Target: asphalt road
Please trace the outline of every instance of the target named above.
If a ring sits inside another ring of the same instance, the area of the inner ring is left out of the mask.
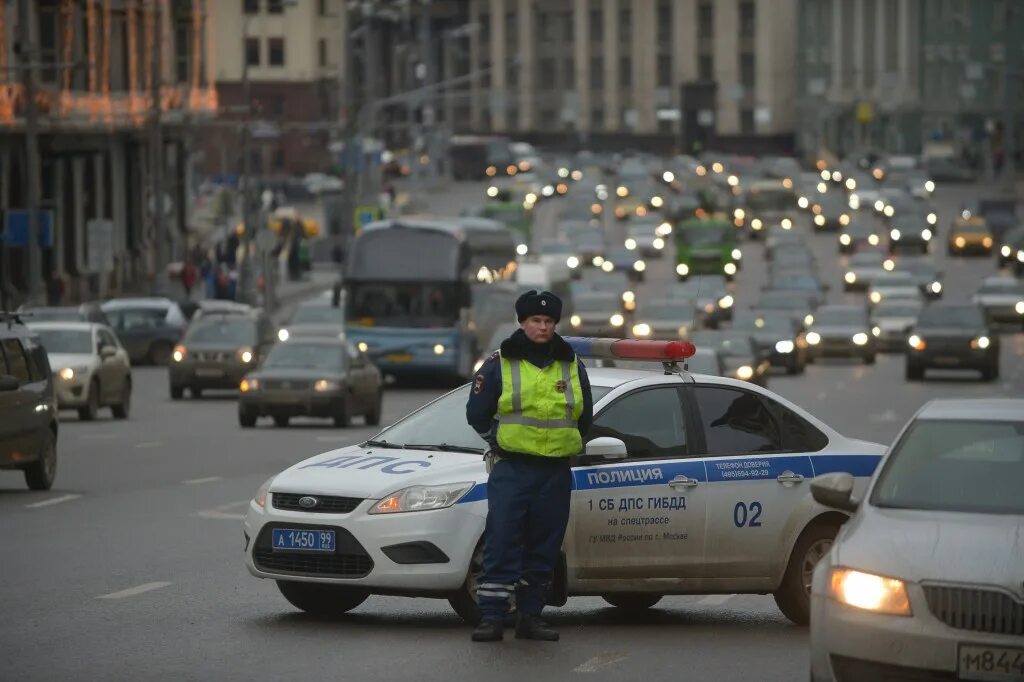
[[[666,598],[648,614],[628,619],[597,598],[577,598],[547,614],[563,635],[558,645],[507,640],[501,645],[471,644],[466,627],[443,600],[372,597],[345,617],[331,621],[305,616],[288,605],[271,582],[250,578],[242,563],[242,514],[251,495],[268,476],[305,457],[366,438],[373,431],[358,423],[343,431],[309,420],[287,428],[239,429],[231,395],[171,402],[163,369],[138,368],[132,419],[116,423],[105,414],[94,423],[79,423],[70,412],[61,428],[57,486],[46,494],[26,491],[20,473],[0,472],[0,680],[172,679],[176,680],[333,679],[343,680],[568,679],[577,675],[598,679],[805,680],[808,667],[806,630],[788,623],[768,596],[721,595]],[[803,377],[772,376],[770,388],[804,406],[847,435],[887,442],[919,406],[932,397],[1020,395],[1024,386],[1024,334],[1003,336],[1001,382],[988,385],[953,375],[910,385],[904,381],[901,356],[880,356],[874,367],[837,361],[812,365]],[[942,252],[949,298],[968,298],[980,278],[994,270],[993,259],[948,261]],[[765,278],[759,244],[747,244],[735,295],[740,306],[751,303]],[[438,393],[439,389],[391,388],[384,399],[384,423],[395,420]],[[831,274],[833,300],[843,299],[834,234],[811,237],[823,271]],[[456,207],[478,196],[479,186],[462,184],[431,197],[432,210]],[[673,277],[668,257],[650,268],[640,301]],[[973,188],[940,188],[940,226]],[[541,222],[550,224],[559,204],[542,206]]]

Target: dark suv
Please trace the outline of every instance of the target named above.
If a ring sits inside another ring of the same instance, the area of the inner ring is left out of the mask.
[[[27,484],[32,490],[49,490],[53,484],[56,472],[57,407],[47,355],[36,336],[13,314],[0,312],[0,469],[19,469],[24,471]]]

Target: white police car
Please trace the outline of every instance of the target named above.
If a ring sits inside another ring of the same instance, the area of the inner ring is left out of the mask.
[[[574,461],[572,513],[550,603],[561,606],[571,595],[600,595],[618,608],[650,608],[665,594],[773,593],[784,614],[798,623],[808,622],[810,577],[818,560],[825,555],[846,515],[814,502],[808,480],[825,472],[849,472],[863,488],[885,449],[882,445],[846,438],[783,398],[746,382],[679,371],[667,361],[668,373],[621,369],[590,370],[596,414],[585,452]],[[447,598],[458,613],[469,622],[476,618],[475,591],[487,505],[487,476],[481,454],[485,444],[465,421],[468,384],[440,397],[364,443],[314,456],[265,481],[250,504],[245,523],[246,563],[253,576],[274,579],[284,596],[299,609],[322,614],[344,613],[374,594]],[[694,351],[686,342],[570,339],[580,356],[678,361]]]

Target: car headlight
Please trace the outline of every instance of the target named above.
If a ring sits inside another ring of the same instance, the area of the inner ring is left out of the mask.
[[[266,505],[269,489],[276,475],[270,477],[259,487],[254,496],[253,500],[259,507],[264,508]]]
[[[623,292],[621,297],[624,302],[627,303],[635,302],[636,297],[635,293],[631,290],[626,290],[628,291]]]
[[[1015,305],[1015,311],[1019,314],[1024,315],[1024,300],[1020,301],[1018,301]]]
[[[621,327],[624,323],[624,318],[621,314],[617,313],[612,315],[609,319],[610,324],[615,327]]]
[[[753,377],[753,368],[748,365],[743,365],[736,370],[736,374],[737,378],[746,381]]]
[[[854,343],[859,346],[862,346],[867,344],[869,336],[864,332],[860,332],[853,335],[852,339]]]
[[[880,242],[878,235],[874,234],[870,234],[868,237],[868,243],[873,246],[877,246]]]
[[[453,505],[474,486],[474,482],[461,482],[451,484],[432,486],[414,486],[397,491],[386,496],[382,499],[369,510],[368,514],[383,514],[411,512],[448,508]]]
[[[815,215],[815,216],[813,221],[815,225],[820,227],[825,225],[826,221],[825,217],[821,214]]]
[[[914,349],[918,351],[923,351],[926,347],[926,343],[924,339],[913,333],[908,339],[908,345]]]
[[[934,213],[929,213],[926,218],[928,223],[934,226],[937,222],[937,215]]]
[[[619,186],[616,190],[617,197],[624,198],[629,195],[629,191],[627,187],[623,186]]]
[[[751,222],[751,228],[754,230],[761,230],[763,225],[762,221],[758,218],[754,218]]]
[[[369,347],[367,343],[363,341],[360,341],[357,345],[357,347],[360,352],[364,352],[364,353],[368,351]]]
[[[740,220],[744,219],[745,215],[744,209],[740,208],[736,208],[734,211],[734,219],[738,219]]]
[[[869,298],[872,303],[877,304],[882,300],[882,294],[878,291],[872,291],[869,296]]]
[[[940,281],[935,281],[930,284],[929,288],[932,292],[936,294],[941,293],[943,287]]]
[[[982,241],[983,247],[986,248],[991,248],[993,241],[991,237],[984,237]]]
[[[649,325],[645,323],[641,323],[633,326],[632,328],[632,332],[634,336],[649,336],[651,333],[651,329]]]
[[[881,328],[877,326],[873,326],[871,330],[873,336],[878,337],[881,335]]]
[[[516,247],[516,251],[517,255],[522,256],[526,256],[530,248],[525,244],[518,244]]]
[[[891,258],[887,258],[889,259],[884,260],[882,265],[884,270],[891,272],[895,269],[895,261]]]
[[[736,263],[729,262],[723,266],[723,270],[726,275],[735,275],[737,271]]]
[[[686,276],[689,272],[689,268],[687,264],[678,264],[676,267],[676,273],[681,276]]]
[[[1018,261],[1024,263],[1024,249],[1020,249],[1017,253],[1016,257]]]
[[[580,316],[575,314],[570,317],[570,322],[573,327],[578,327],[582,324],[582,320]]]
[[[592,265],[596,267],[601,267],[605,261],[602,256],[595,256],[592,260]]]
[[[574,269],[578,267],[580,263],[579,259],[575,256],[569,256],[566,261],[567,266],[571,269]]]
[[[742,259],[742,251],[738,248],[734,248],[730,254],[733,260],[737,261]]]
[[[986,336],[982,335],[971,341],[971,348],[976,349],[987,349],[990,345],[990,339]]]
[[[1012,252],[1011,248],[1007,245],[1003,245],[1000,250],[1000,255],[1005,258],[1009,258]]]
[[[175,346],[172,352],[172,358],[174,362],[182,362],[187,355],[187,349],[184,345],[180,345]]]
[[[890,231],[890,237],[893,241],[897,241],[900,240],[901,236],[902,236],[900,230],[896,229],[894,229]]]
[[[887,217],[891,217],[894,215],[895,211],[894,207],[891,205],[886,205],[883,210],[883,214]]]
[[[669,171],[665,171],[662,176],[664,183],[671,183],[675,180],[675,176],[673,172]]]
[[[921,238],[925,241],[930,241],[933,235],[932,231],[926,228],[921,231]]]
[[[821,339],[820,335],[816,332],[811,331],[805,337],[809,345],[816,345],[820,343]]]
[[[639,260],[634,262],[633,269],[638,272],[644,272],[646,269],[646,264],[644,260]]]
[[[883,201],[879,199],[874,202],[873,206],[876,211],[880,212],[884,209],[885,205]]]
[[[833,568],[829,585],[832,597],[842,604],[877,613],[890,615],[911,616],[912,612],[904,581],[845,568]]]
[[[814,318],[813,314],[807,314],[804,318],[804,325],[808,327],[814,323]]]
[[[846,214],[841,214],[839,218],[839,221],[842,226],[846,226],[850,223],[850,219],[848,215]]]
[[[251,363],[255,356],[253,350],[250,348],[243,348],[238,351],[238,356],[241,362],[245,364]]]
[[[650,200],[651,206],[655,208],[659,208],[663,206],[664,200],[659,196],[653,196]]]
[[[660,237],[656,237],[652,243],[653,247],[657,250],[662,250],[665,246],[665,240]]]
[[[792,228],[792,221],[788,218],[783,218],[780,223],[780,225],[783,229],[788,230]]]
[[[806,209],[809,205],[809,201],[806,197],[802,196],[798,200],[798,206],[803,209]]]
[[[259,390],[260,386],[260,383],[258,379],[250,378],[243,378],[239,385],[239,391],[243,393]]]
[[[730,308],[734,304],[734,300],[732,296],[727,294],[718,300],[718,307],[725,309]]]
[[[602,262],[601,267],[602,271],[607,272],[612,272],[614,269],[614,264],[610,261],[606,260]]]
[[[843,234],[839,236],[839,241],[842,245],[847,246],[851,244],[851,237],[847,234]]]
[[[321,379],[314,383],[313,387],[315,392],[326,392],[339,390],[340,386],[339,382],[332,380]]]
[[[277,335],[279,340],[283,342],[288,340],[290,336],[290,332],[285,327],[279,330]]]
[[[775,345],[775,349],[778,353],[785,354],[793,352],[795,346],[793,341],[789,340],[779,340]]]
[[[857,278],[855,273],[849,270],[844,276],[844,281],[849,284],[855,283]]]
[[[628,250],[633,250],[637,248],[637,243],[635,239],[631,238],[627,238],[624,243],[625,248],[630,249]]]
[[[446,351],[446,347],[442,344],[438,343],[433,346],[433,351],[435,355],[443,355]]]

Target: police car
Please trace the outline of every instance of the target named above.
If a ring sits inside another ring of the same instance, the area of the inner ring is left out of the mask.
[[[784,614],[797,623],[808,622],[810,577],[819,559],[826,554],[847,515],[814,502],[808,481],[825,472],[848,472],[864,488],[885,447],[843,436],[790,402],[749,382],[689,373],[683,363],[695,350],[689,342],[568,338],[580,357],[661,362],[665,371],[594,369],[589,372],[596,414],[585,453],[574,459],[571,517],[549,603],[560,606],[572,595],[599,595],[618,608],[644,610],[668,594],[772,593]],[[252,576],[275,580],[284,597],[299,609],[325,615],[342,613],[359,605],[371,594],[446,598],[464,620],[477,619],[475,596],[487,506],[487,473],[481,457],[485,444],[466,422],[464,410],[472,383],[436,399],[365,442],[306,459],[265,481],[250,503],[244,526],[246,563]]]

